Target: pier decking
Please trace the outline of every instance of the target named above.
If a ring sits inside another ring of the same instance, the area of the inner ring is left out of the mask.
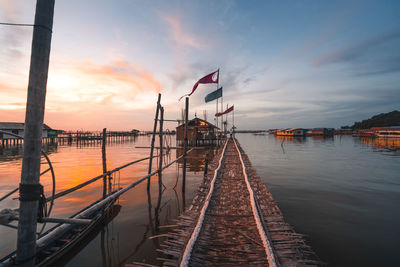
[[[252,168],[250,162],[238,143],[231,137],[223,147],[210,165],[210,172],[205,178],[194,199],[191,207],[184,214],[179,217],[178,226],[169,236],[162,246],[161,252],[165,254],[164,261],[164,266],[223,266],[228,265],[235,266],[239,265],[252,266],[320,266],[320,262],[301,236],[294,232],[293,228],[284,221],[282,214],[272,196],[265,185]]]

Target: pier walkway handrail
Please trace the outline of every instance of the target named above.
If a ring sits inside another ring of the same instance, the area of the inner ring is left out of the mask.
[[[176,162],[184,157],[194,149],[188,150],[186,155],[182,155],[171,162],[167,164],[160,169],[158,169],[145,176],[123,188],[110,194],[109,196],[93,205],[89,206],[89,208],[85,209],[71,218],[72,220],[77,219],[85,219],[86,216],[100,209],[112,201],[116,199],[126,192],[144,181],[157,174],[163,170],[169,167]],[[63,223],[56,227],[48,233],[37,240],[36,241],[36,245],[39,247],[43,247],[60,236],[74,225],[67,223]],[[9,266],[12,262],[10,254],[8,259],[0,264],[0,266]],[[113,171],[122,169],[122,167],[126,167],[133,164],[133,162],[131,162],[115,169]],[[99,176],[103,178],[103,175]]]
[[[169,163],[160,169],[158,169],[123,188],[113,193],[101,201],[73,217],[72,219],[83,219],[86,215],[91,213],[101,208],[107,204],[120,196],[137,185],[146,180],[152,176],[167,168],[185,156],[184,154],[173,161]],[[36,241],[39,248],[40,247],[45,246],[50,240],[54,240],[59,235],[63,233],[67,228],[72,226],[69,224],[62,224],[46,235]],[[188,153],[192,151],[194,149],[189,149]]]
[[[45,200],[50,201],[53,199],[56,199],[60,197],[64,196],[75,191],[84,187],[104,177],[120,170],[127,167],[139,162],[150,159],[150,157],[145,157],[147,158],[142,158],[138,160],[133,161],[116,168],[107,172],[97,176],[87,181],[68,189],[58,193],[53,196],[55,197],[50,197]]]

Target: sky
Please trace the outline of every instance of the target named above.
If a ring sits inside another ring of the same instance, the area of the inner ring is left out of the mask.
[[[100,130],[105,127],[111,130],[152,129],[157,97],[161,92],[166,119],[180,119],[185,102],[177,100],[183,95],[189,93],[198,79],[220,68],[220,84],[223,88],[223,107],[234,105],[235,125],[240,129],[260,129],[302,127],[340,127],[381,113],[400,109],[400,1],[310,1],[207,1],[71,0],[56,0],[46,100],[45,121],[52,128],[68,130]],[[0,121],[24,122],[32,37],[32,27],[0,26]],[[23,23],[34,24],[36,0],[0,0],[0,22]],[[208,121],[213,122],[217,102],[204,103],[204,96],[218,88],[216,84],[202,84],[190,98],[190,118],[196,116],[203,118],[206,111]],[[165,127],[172,130],[177,124],[169,121]]]

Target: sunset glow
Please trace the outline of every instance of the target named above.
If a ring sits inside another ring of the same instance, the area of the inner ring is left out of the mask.
[[[283,3],[255,3],[248,5],[239,1],[218,2],[198,1],[182,2],[90,1],[56,1],[46,104],[45,124],[57,129],[77,129],[98,130],[105,127],[117,130],[140,129],[147,130],[151,128],[157,93],[161,92],[166,114],[169,119],[179,119],[183,102],[178,102],[179,97],[188,93],[198,79],[220,67],[220,84],[224,89],[224,104],[235,105],[236,122],[240,128],[257,129],[287,127],[336,127],[348,124],[377,113],[387,112],[399,107],[399,61],[400,31],[398,18],[399,2],[389,1],[384,5],[374,2],[351,1],[330,3],[309,2]],[[32,35],[32,28],[0,26],[0,107],[1,121],[24,122]],[[0,17],[2,22],[33,23],[36,1],[0,0]],[[206,109],[209,118],[215,111],[215,103],[204,104],[204,96],[216,88],[212,85],[201,85],[191,98],[190,116],[203,114]]]

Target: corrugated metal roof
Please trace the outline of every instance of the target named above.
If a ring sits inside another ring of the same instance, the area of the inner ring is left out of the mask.
[[[0,129],[5,130],[24,130],[24,123],[12,122],[0,122]],[[51,129],[48,125],[44,124],[43,125],[43,129],[47,130],[51,130]]]

